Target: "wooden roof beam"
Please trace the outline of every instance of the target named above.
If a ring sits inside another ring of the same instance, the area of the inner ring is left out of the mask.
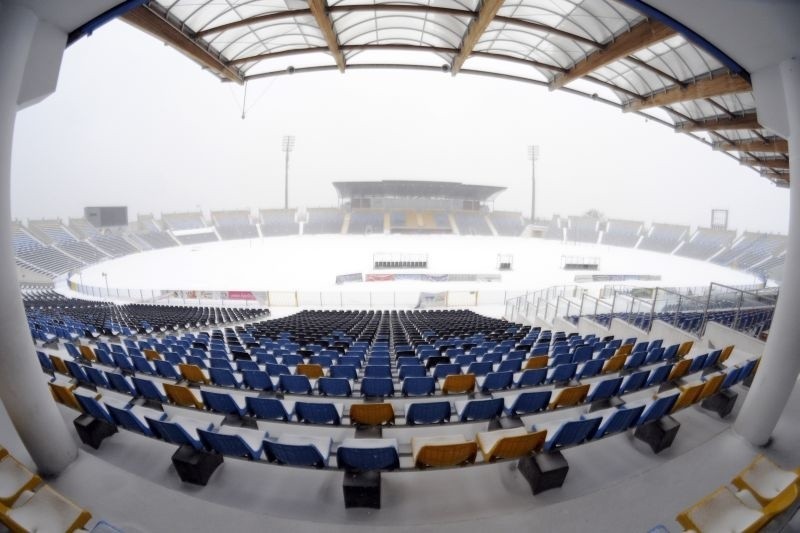
[[[460,70],[466,60],[472,53],[475,46],[485,31],[488,26],[492,21],[503,3],[503,0],[483,0],[480,7],[477,17],[472,21],[462,42],[459,53],[454,59],[451,65],[451,71],[452,75],[456,75]]]
[[[675,131],[683,133],[714,130],[758,129],[762,128],[754,111],[740,116],[719,118],[677,123],[675,126]]]
[[[148,7],[142,6],[128,12],[121,17],[125,21],[171,46],[189,57],[204,67],[212,71],[220,77],[242,84],[244,79],[238,70],[229,66],[219,57],[215,55],[160,14]]]
[[[713,144],[714,150],[723,151],[761,152],[782,153],[788,153],[788,141],[783,139],[779,139],[770,140],[766,142],[759,140],[741,140],[729,142],[717,142]]]
[[[766,159],[746,158],[742,157],[740,160],[741,164],[754,167],[758,167],[774,169],[787,170],[790,168],[789,161],[788,159],[780,158],[775,159],[773,158]]]
[[[606,65],[673,36],[676,32],[671,28],[660,22],[652,20],[646,20],[633,27],[626,33],[619,35],[602,48],[590,54],[573,66],[567,73],[555,77],[550,86],[551,90],[557,89]]]
[[[323,35],[328,47],[333,57],[340,72],[344,72],[345,68],[345,61],[343,53],[340,49],[338,39],[331,20],[328,14],[328,6],[326,0],[308,0],[309,7]]]
[[[749,91],[753,90],[750,83],[740,76],[725,74],[699,80],[684,87],[675,86],[665,91],[644,96],[643,100],[631,102],[624,108],[628,111],[635,111],[658,106],[664,106],[687,101]]]

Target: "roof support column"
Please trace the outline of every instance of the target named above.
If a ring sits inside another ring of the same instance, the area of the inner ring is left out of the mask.
[[[57,74],[66,38],[65,33],[58,49],[59,38],[53,39],[52,28],[44,28],[33,11],[25,7],[0,3],[0,117],[0,303],[0,397],[19,436],[43,476],[57,475],[77,457],[77,447],[48,389],[34,350],[20,293],[11,239],[10,182],[13,133],[17,109],[22,94],[36,94],[36,99],[42,97],[40,79],[52,80]],[[43,55],[51,60],[57,55],[59,61],[47,61],[45,65],[40,64]]]
[[[797,318],[800,314],[800,162],[800,78],[800,58],[791,58],[781,63],[780,70],[789,129],[789,150],[791,166],[789,231],[785,264],[785,274],[765,350],[757,373],[734,426],[736,431],[751,443],[758,446],[767,444],[795,386],[800,369],[800,330],[797,326]]]

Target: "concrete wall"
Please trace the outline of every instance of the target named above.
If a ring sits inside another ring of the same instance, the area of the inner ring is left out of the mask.
[[[650,337],[654,339],[662,338],[664,347],[674,344],[679,344],[688,341],[698,342],[698,338],[685,331],[663,321],[655,320],[651,328]]]
[[[762,356],[766,343],[755,338],[715,322],[708,322],[706,326],[706,331],[700,342],[703,347],[709,349],[718,349],[730,345],[735,345],[735,352],[743,352],[753,356]]]

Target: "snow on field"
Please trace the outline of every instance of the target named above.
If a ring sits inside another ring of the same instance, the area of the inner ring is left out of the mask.
[[[653,252],[591,244],[564,244],[549,240],[511,237],[418,235],[308,235],[219,242],[150,251],[111,260],[88,267],[72,279],[90,286],[105,287],[106,279],[110,288],[180,290],[321,291],[425,291],[429,292],[474,290],[507,291],[528,291],[555,285],[573,284],[575,276],[592,273],[615,274],[660,275],[662,280],[651,282],[611,282],[655,286],[704,286],[713,281],[730,285],[752,284],[758,282],[752,275],[706,262]],[[502,274],[500,282],[440,282],[402,281],[335,284],[337,274],[417,272],[435,274]],[[373,255],[381,253],[428,254],[428,270],[373,269]],[[594,272],[566,271],[561,268],[562,256],[599,258],[600,268]],[[513,270],[498,272],[497,265],[499,253],[513,256]]]

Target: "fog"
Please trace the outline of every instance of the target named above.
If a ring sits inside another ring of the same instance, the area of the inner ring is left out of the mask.
[[[174,50],[122,22],[113,22],[66,50],[57,92],[42,103],[18,113],[12,162],[12,214],[19,219],[81,216],[86,205],[127,205],[131,219],[140,213],[282,206],[284,170],[280,139],[290,133],[297,139],[290,166],[290,206],[335,206],[337,199],[331,181],[388,179],[441,180],[508,187],[495,201],[495,208],[530,213],[530,167],[526,146],[537,143],[542,154],[537,162],[537,217],[576,215],[594,208],[609,217],[708,226],[711,209],[728,209],[730,229],[786,233],[788,222],[788,190],[780,189],[723,153],[644,118],[576,96],[521,83],[443,73],[381,70],[299,74],[249,83],[244,105],[244,87],[222,82]]]

